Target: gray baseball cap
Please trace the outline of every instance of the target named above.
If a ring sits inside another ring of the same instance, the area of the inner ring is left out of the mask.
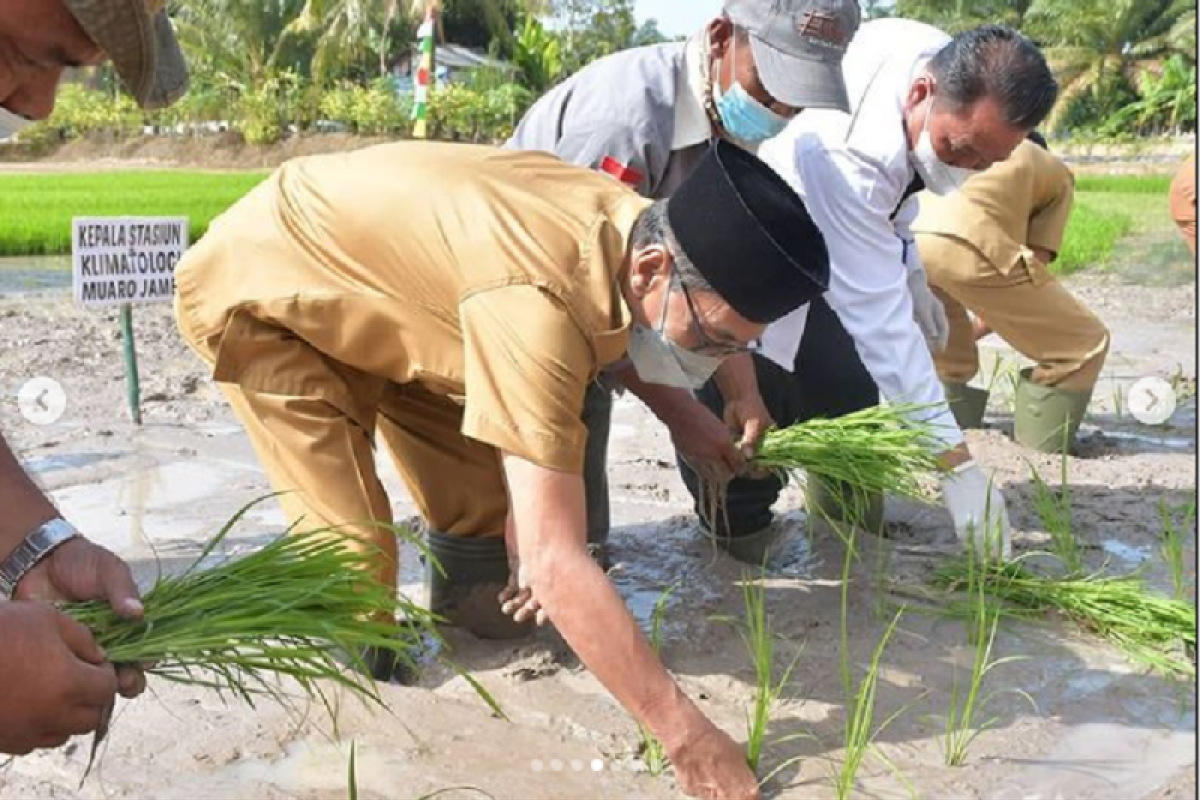
[[[859,28],[861,16],[858,0],[724,0],[724,12],[732,22],[749,33],[756,65],[764,86],[775,99],[797,108],[851,110],[842,72],[842,61],[850,41]]]
[[[164,10],[165,0],[64,0],[65,5],[91,39],[99,46],[112,61],[116,72],[140,106],[149,110],[166,107],[180,98],[186,91],[188,84],[188,70],[169,18]]]

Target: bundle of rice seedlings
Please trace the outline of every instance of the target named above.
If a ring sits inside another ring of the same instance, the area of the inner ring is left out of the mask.
[[[367,648],[378,648],[413,668],[425,634],[435,635],[429,612],[414,606],[369,576],[376,557],[370,551],[350,550],[336,530],[290,531],[254,553],[238,558],[225,558],[213,567],[201,568],[248,510],[244,508],[209,542],[195,562],[181,575],[161,577],[143,597],[145,612],[143,620],[119,619],[105,603],[67,605],[65,611],[90,629],[113,663],[146,665],[146,673],[177,683],[203,686],[230,693],[253,705],[256,696],[266,695],[283,703],[282,678],[294,679],[306,696],[320,700],[333,711],[321,683],[327,681],[379,706],[384,704],[361,656]],[[400,627],[393,620],[398,613],[408,622]]]
[[[1081,627],[1111,642],[1134,661],[1172,676],[1196,678],[1196,663],[1179,649],[1194,652],[1196,641],[1196,610],[1188,603],[1148,591],[1140,575],[1106,576],[1098,574],[1052,578],[1039,576],[1017,562],[971,566],[965,559],[957,559],[940,568],[934,578],[935,585],[952,590],[970,586],[972,570],[984,569],[983,590],[991,601],[1000,603],[1005,616],[1034,619],[1053,612],[1061,613]],[[967,601],[969,614],[971,604],[983,601],[973,597]]]
[[[786,428],[769,432],[753,462],[754,466],[782,473],[802,470],[811,476],[838,483],[865,495],[885,493],[922,501],[929,499],[931,479],[945,471],[936,456],[945,446],[934,436],[934,426],[920,421],[923,414],[929,414],[929,406],[910,405],[877,406],[834,419],[815,419]]]

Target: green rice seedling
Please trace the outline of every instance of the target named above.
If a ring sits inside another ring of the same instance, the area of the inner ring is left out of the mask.
[[[1125,414],[1127,391],[1125,387],[1120,384],[1115,384],[1112,397],[1114,406],[1114,411],[1115,419],[1119,422],[1124,420]]]
[[[803,470],[810,476],[841,483],[868,496],[874,494],[889,494],[919,500],[929,500],[931,479],[944,471],[937,458],[939,446],[931,425],[920,420],[932,410],[929,406],[893,405],[870,408],[834,419],[815,419],[790,427],[769,432],[752,463],[756,467],[786,473]]]
[[[984,372],[984,385],[989,393],[993,393],[1002,382],[1008,379],[1010,383],[1019,377],[1020,368],[1018,363],[1001,353],[997,356],[989,369]]]
[[[356,770],[356,743],[351,743],[348,766],[348,796],[349,800],[358,800],[358,786]]]
[[[1051,489],[1031,462],[1029,466],[1034,486],[1034,507],[1050,538],[1052,554],[1061,562],[1067,575],[1078,575],[1084,570],[1083,552],[1073,530],[1073,511],[1068,472],[1068,455],[1061,456],[1061,482],[1058,491]]]
[[[1162,542],[1159,548],[1168,569],[1172,582],[1173,596],[1177,601],[1184,602],[1188,600],[1185,572],[1185,558],[1184,554],[1186,537],[1195,523],[1196,509],[1195,500],[1189,505],[1173,510],[1164,499],[1160,503],[1160,513],[1163,524]],[[1182,520],[1178,525],[1175,520],[1176,513],[1182,514]]]
[[[653,777],[658,777],[665,773],[669,762],[663,745],[645,725],[639,723],[642,756],[648,771]],[[672,594],[678,588],[678,584],[674,584],[661,592],[656,600],[651,617],[650,643],[656,653],[661,653],[663,624],[667,605]]]
[[[876,750],[874,743],[878,736],[906,710],[901,709],[876,726],[874,721],[880,664],[885,650],[904,612],[902,608],[895,616],[876,646],[868,670],[850,696],[847,706],[847,717],[844,735],[844,754],[842,763],[833,776],[835,795],[838,800],[850,800],[855,794],[857,776],[868,754]]]
[[[368,647],[390,652],[413,670],[425,635],[436,636],[431,615],[367,576],[376,559],[371,552],[350,550],[336,530],[298,531],[294,528],[259,550],[240,558],[227,558],[211,568],[201,568],[251,506],[241,511],[209,542],[195,562],[182,575],[161,577],[144,596],[144,620],[119,619],[105,603],[67,605],[66,612],[91,630],[113,664],[148,664],[147,673],[177,683],[204,686],[231,693],[253,706],[256,697],[265,695],[281,702],[285,699],[278,678],[292,678],[307,697],[320,699],[332,713],[333,708],[323,683],[338,686],[365,700],[383,706],[383,701],[360,656]],[[408,622],[402,627],[392,621],[398,613]],[[347,660],[355,669],[342,668]]]
[[[747,577],[743,581],[743,594],[745,609],[745,630],[742,635],[753,662],[756,676],[754,703],[751,711],[747,716],[747,763],[757,774],[766,740],[766,734],[772,712],[781,694],[788,684],[799,658],[799,654],[789,663],[778,681],[774,680],[775,648],[775,636],[772,631],[767,606],[764,580],[752,580]]]
[[[1003,616],[1029,620],[1040,619],[1051,613],[1059,613],[1082,628],[1112,643],[1134,661],[1169,676],[1194,679],[1197,665],[1181,650],[1194,652],[1196,640],[1195,608],[1190,604],[1149,591],[1139,575],[1105,576],[1098,574],[1052,578],[1036,575],[1017,560],[1005,564],[989,563],[983,566],[982,585],[991,603],[1001,603]],[[938,569],[933,579],[936,586],[953,591],[969,586],[973,568],[962,558],[952,560]],[[969,598],[965,604],[945,603],[944,612],[954,616],[971,615],[978,598]]]
[[[998,718],[994,717],[980,721],[978,717],[985,712],[995,693],[985,695],[982,688],[985,678],[995,669],[1019,659],[1015,657],[993,659],[993,652],[996,635],[1003,612],[1002,608],[988,601],[982,574],[975,558],[968,560],[967,593],[975,598],[974,607],[975,618],[968,626],[968,638],[974,645],[973,661],[969,682],[965,689],[960,685],[957,667],[954,674],[950,703],[944,722],[942,746],[946,766],[955,767],[965,765],[969,749],[977,737],[997,724]],[[1023,696],[1036,708],[1036,704],[1028,694],[1016,690]]]
[[[1196,378],[1190,377],[1185,373],[1182,365],[1177,364],[1170,377],[1169,382],[1176,396],[1177,402],[1182,403],[1197,397],[1197,383]]]

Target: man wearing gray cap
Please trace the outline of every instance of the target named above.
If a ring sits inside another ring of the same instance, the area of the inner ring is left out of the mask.
[[[593,63],[540,99],[524,117],[507,148],[551,152],[568,161],[603,171],[656,200],[671,196],[704,155],[712,138],[724,138],[750,151],[777,134],[803,109],[847,110],[849,105],[840,63],[860,23],[860,10],[855,0],[725,0],[722,13],[688,41],[626,50]],[[605,385],[590,386],[584,414],[589,434],[585,469],[589,542],[602,560],[609,524],[606,460],[613,387],[631,390],[668,426],[679,454],[709,478],[722,483],[740,471],[765,430],[760,421],[769,418],[756,395],[726,405],[723,421],[696,401],[691,392],[705,382],[708,372],[670,387],[642,382],[633,370],[627,370]],[[741,448],[733,444],[730,428],[741,436]]]
[[[73,735],[94,731],[106,717],[117,692],[132,697],[145,685],[139,671],[114,669],[88,631],[45,602],[105,600],[121,615],[135,617],[143,612],[129,568],[112,553],[82,537],[58,512],[51,501],[24,471],[0,435],[0,685],[0,753],[23,754],[40,747],[57,747]],[[157,108],[170,104],[186,91],[187,72],[161,0],[5,0],[0,3],[0,140],[51,113],[59,80],[65,69],[113,60],[117,73],[142,107]]]

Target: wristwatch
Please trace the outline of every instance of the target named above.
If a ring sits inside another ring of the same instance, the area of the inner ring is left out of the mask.
[[[19,582],[29,571],[64,543],[81,536],[80,532],[71,524],[60,518],[56,518],[35,529],[0,565],[0,600],[11,600]]]

